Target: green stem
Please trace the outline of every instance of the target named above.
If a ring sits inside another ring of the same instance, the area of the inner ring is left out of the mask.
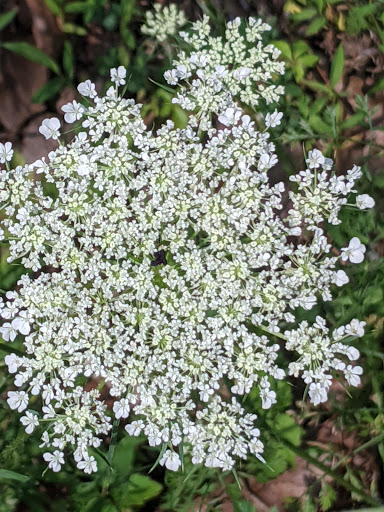
[[[370,447],[379,444],[384,438],[384,433],[382,433],[377,436],[360,446],[351,453],[353,454],[344,456],[337,464],[333,466],[332,470],[335,470],[348,460],[349,458]]]
[[[115,449],[117,442],[118,426],[119,428],[120,421],[119,419],[115,419],[113,423],[111,438],[108,454],[108,461],[110,465],[112,462],[113,457]]]

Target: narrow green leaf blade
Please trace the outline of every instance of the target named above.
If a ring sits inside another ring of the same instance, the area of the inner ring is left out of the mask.
[[[2,30],[13,20],[17,13],[17,9],[13,9],[9,11],[0,16],[0,31]]]
[[[16,472],[4,469],[0,469],[0,480],[5,480],[3,479],[10,480],[15,480],[23,483],[29,480],[29,477]]]
[[[341,78],[344,70],[344,53],[343,49],[342,44],[340,44],[334,56],[331,64],[330,75],[330,84],[333,89]]]
[[[74,74],[74,55],[73,48],[70,42],[65,40],[63,50],[63,68],[66,75],[71,79],[73,78]]]
[[[61,91],[65,86],[67,82],[64,77],[59,76],[52,79],[47,82],[35,93],[31,99],[32,103],[44,103],[53,97]]]
[[[20,55],[29,60],[41,64],[51,70],[56,74],[60,74],[60,70],[59,67],[55,61],[41,50],[25,42],[5,42],[7,43],[2,43],[2,47],[10,51]]]

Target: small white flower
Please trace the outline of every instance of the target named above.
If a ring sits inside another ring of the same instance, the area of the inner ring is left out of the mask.
[[[0,333],[4,341],[8,341],[13,342],[17,335],[17,330],[13,327],[11,323],[7,322],[0,327]]]
[[[127,399],[124,398],[119,401],[114,403],[113,410],[117,419],[122,418],[127,418],[129,415],[130,411],[130,407],[129,402]]]
[[[221,115],[218,117],[218,121],[226,126],[228,126],[236,124],[239,120],[242,114],[241,110],[240,110],[233,108],[227,108],[225,112]]]
[[[36,161],[32,164],[31,165],[32,168],[36,169],[36,174],[41,174],[41,173],[49,171],[49,164],[45,162],[45,157],[43,157],[43,158]]]
[[[300,236],[302,232],[302,229],[299,227],[293,227],[290,231],[290,233],[289,234],[293,236]]]
[[[228,71],[225,66],[221,65],[216,65],[215,68],[215,73],[218,78],[224,78],[228,73]]]
[[[308,152],[308,158],[306,161],[310,169],[313,168],[318,168],[324,164],[325,162],[325,158],[322,153],[319,150],[315,149],[313,150]]]
[[[278,160],[276,155],[272,154],[272,155],[265,153],[260,156],[260,157],[258,165],[258,170],[263,171],[269,170],[271,168],[276,164]]]
[[[246,78],[250,75],[251,71],[251,69],[247,67],[243,67],[238,69],[237,69],[233,72],[233,76],[236,80],[240,81]]]
[[[365,247],[360,241],[357,237],[354,237],[350,240],[348,248],[342,248],[341,251],[342,251],[341,258],[344,262],[348,260],[353,263],[361,263],[364,259],[364,254],[366,251]]]
[[[83,96],[92,98],[96,97],[97,94],[95,88],[95,84],[90,81],[91,80],[86,80],[86,81],[79,84],[77,88],[78,92]]]
[[[60,135],[60,123],[59,119],[54,117],[54,118],[47,119],[43,120],[42,124],[39,128],[39,132],[43,135],[44,135],[47,140],[51,138],[54,140],[58,139]]]
[[[92,169],[92,167],[90,163],[87,155],[81,155],[78,160],[78,164],[76,169],[77,173],[81,176],[87,176],[91,173]]]
[[[360,209],[369,209],[374,207],[375,203],[374,199],[370,196],[367,194],[361,194],[363,195],[358,195],[356,198],[356,206]]]
[[[317,304],[317,300],[315,295],[312,294],[302,299],[300,305],[306,310],[310,310]]]
[[[35,428],[39,425],[39,422],[37,416],[28,411],[27,411],[25,416],[24,416],[20,418],[21,423],[25,426],[26,433],[31,434]]]
[[[187,65],[178,65],[176,69],[176,75],[178,79],[183,80],[191,76],[191,74],[188,70],[186,66]]]
[[[43,454],[43,457],[45,461],[49,462],[48,467],[54,471],[55,472],[59,472],[61,468],[61,465],[64,464],[64,453],[56,449],[53,453],[47,452]]]
[[[120,66],[116,69],[117,68],[112,68],[110,71],[111,81],[115,83],[116,83],[117,86],[123,85],[127,82],[125,82],[126,74],[126,70],[124,66]]]
[[[349,279],[346,273],[342,270],[338,270],[335,275],[334,280],[335,278],[335,284],[340,287],[349,282]]]
[[[25,312],[26,311],[21,311],[23,312],[20,312],[19,316],[14,319],[13,320],[11,325],[13,329],[17,331],[26,336],[30,333],[31,329],[29,321]]]
[[[354,347],[350,346],[347,349],[347,355],[349,359],[349,360],[353,361],[357,360],[360,356],[360,352]]]
[[[13,156],[14,152],[12,148],[12,143],[8,142],[4,144],[0,143],[0,163],[4,163],[7,161],[11,161]]]
[[[325,388],[322,384],[318,382],[319,383],[311,383],[309,387],[309,391],[308,393],[312,403],[316,406],[321,403],[327,401],[327,388]]]
[[[267,128],[273,128],[281,124],[281,120],[283,116],[284,115],[276,110],[272,113],[273,114],[268,113],[265,118],[265,123]]]
[[[169,70],[164,73],[164,77],[168,84],[169,83],[171,85],[175,85],[177,84],[179,79],[177,73],[176,69],[172,69],[174,70]]]
[[[168,469],[172,471],[177,471],[181,465],[181,461],[179,455],[175,452],[167,449],[160,460],[160,464]]]
[[[346,326],[345,327],[345,331],[346,333],[351,335],[360,337],[364,336],[364,328],[366,324],[366,322],[357,320],[358,319],[354,319]]]
[[[77,463],[77,467],[82,470],[86,473],[89,474],[97,471],[97,464],[95,458],[92,456],[88,457],[84,458],[86,459],[80,461]]]
[[[350,385],[355,387],[359,386],[361,380],[359,376],[363,374],[363,370],[361,366],[356,366],[348,365],[344,371],[344,374],[347,381]]]
[[[19,413],[20,412],[21,412],[27,408],[29,400],[29,398],[26,392],[24,391],[9,391],[8,393],[8,397],[7,402],[8,404],[11,409],[17,409]]]
[[[71,102],[68,103],[62,107],[62,111],[65,112],[64,119],[67,123],[72,123],[76,121],[81,119],[85,110],[85,108],[80,104],[76,101]]]
[[[269,409],[273,404],[277,402],[276,397],[276,393],[268,388],[261,389],[260,396],[262,400],[262,408],[265,409]]]
[[[12,353],[5,356],[4,360],[8,367],[9,374],[10,373],[16,373],[20,364],[20,360],[18,356],[17,355]]]

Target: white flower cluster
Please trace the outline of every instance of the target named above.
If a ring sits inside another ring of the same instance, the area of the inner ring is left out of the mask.
[[[344,334],[360,336],[362,329],[356,320],[329,338],[323,319],[280,333],[281,325],[294,324],[294,312],[299,306],[310,310],[320,297],[331,300],[331,285],[349,282],[345,272],[337,269],[338,259],[358,261],[365,248],[354,238],[339,258],[330,255],[331,247],[318,224],[326,217],[332,221],[359,174],[357,167],[342,179],[329,177],[330,162],[315,150],[309,156],[309,169],[295,178],[300,192],[291,196],[293,204],[288,220],[279,218],[285,185],[269,185],[267,171],[278,161],[267,129],[260,133],[249,115],[243,115],[235,99],[254,106],[260,97],[273,101],[282,90],[264,83],[283,67],[275,61],[279,52],[258,42],[266,25],[251,19],[246,27],[237,20],[227,25],[227,42],[208,37],[208,19],[192,24],[192,35],[183,37],[197,48],[166,76],[176,83],[191,76],[177,97],[184,109],[195,108],[186,127],[180,130],[169,120],[156,133],[146,127],[140,115],[141,105],[118,96],[118,86],[125,82],[124,68],[110,70],[113,84],[104,97],[98,97],[94,84],[88,80],[77,87],[80,94],[88,99],[85,106],[75,101],[63,107],[67,122],[79,121],[83,129],[67,144],[62,143],[44,160],[0,172],[0,197],[5,214],[3,226],[10,245],[10,261],[18,260],[34,273],[22,275],[16,291],[7,293],[0,307],[2,340],[12,342],[19,333],[24,339],[25,355],[9,354],[5,360],[19,390],[9,392],[8,406],[21,412],[42,399],[42,414],[28,410],[21,420],[29,434],[41,423],[49,426],[43,433],[44,458],[54,472],[60,470],[66,450],[71,447],[79,469],[90,473],[98,468],[90,451],[110,429],[112,415],[119,421],[135,415],[125,428],[130,435],[145,434],[151,446],[163,445],[161,464],[176,471],[182,463],[176,448],[182,444],[195,463],[230,469],[236,457],[245,458],[249,452],[261,458],[263,447],[254,424],[257,415],[246,414],[235,398],[227,399],[229,379],[232,394],[241,396],[257,387],[263,408],[270,408],[277,400],[271,385],[273,379],[284,379],[285,371],[276,364],[280,341],[297,354],[299,361],[290,365],[288,374],[302,375],[310,387],[309,395],[315,405],[326,398],[332,370],[343,371],[349,383],[357,386],[361,367],[345,366],[336,353],[356,360],[358,351],[341,343]],[[40,132],[60,141],[59,119],[44,120]],[[103,386],[114,400],[113,410],[107,409],[99,391]],[[266,128],[280,124],[281,112],[266,115]],[[305,246],[296,239],[304,229],[312,241]],[[253,42],[250,51],[245,49],[246,38]],[[220,123],[208,121],[214,112]],[[12,154],[9,145],[0,154]]]
[[[188,111],[194,111],[195,115],[190,118],[190,124],[206,131],[215,130],[212,126],[212,114],[219,116],[219,121],[228,126],[236,125],[243,114],[234,98],[251,107],[257,106],[262,98],[268,104],[277,101],[284,90],[282,86],[276,86],[272,80],[274,74],[284,74],[284,63],[277,61],[280,51],[272,45],[264,46],[261,40],[263,32],[271,29],[270,25],[250,17],[246,27],[239,18],[227,23],[224,39],[210,36],[210,19],[205,15],[202,20],[194,23],[189,32],[180,32],[180,36],[191,46],[190,53],[180,52],[173,63],[175,67],[164,74],[168,84],[175,85],[182,81],[186,82],[172,101]]]
[[[185,15],[184,11],[180,10],[175,4],[171,4],[168,6],[163,6],[157,2],[154,6],[154,11],[147,11],[146,16],[146,22],[142,29],[143,33],[152,37],[159,42],[164,42],[171,36],[176,36],[180,28],[187,24],[188,21]]]

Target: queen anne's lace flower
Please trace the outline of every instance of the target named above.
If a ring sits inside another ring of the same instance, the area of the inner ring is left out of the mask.
[[[171,4],[168,6],[163,6],[157,2],[154,6],[154,11],[148,11],[146,15],[146,23],[142,28],[142,32],[155,38],[159,42],[164,42],[169,36],[175,36],[180,28],[184,26],[188,21],[184,12],[180,10],[175,4]]]
[[[118,96],[117,86],[125,81],[125,70],[118,68],[110,72],[115,83],[102,98],[97,95],[94,84],[88,80],[78,86],[88,106],[74,102],[64,107],[68,123],[79,119],[83,128],[73,139],[34,164],[0,172],[0,196],[5,214],[3,224],[10,244],[9,261],[18,260],[34,273],[22,275],[16,292],[8,292],[0,305],[2,339],[12,342],[17,334],[23,336],[25,355],[8,354],[5,360],[19,390],[8,392],[8,405],[20,412],[42,400],[43,421],[49,427],[41,434],[44,457],[53,471],[60,471],[65,452],[71,449],[78,468],[89,474],[98,468],[88,449],[98,447],[111,428],[111,419],[131,419],[125,428],[130,435],[145,434],[151,447],[162,445],[161,465],[176,471],[183,463],[175,448],[181,444],[194,463],[227,469],[250,452],[262,460],[263,447],[253,414],[247,414],[236,399],[256,388],[263,408],[270,408],[277,400],[271,382],[284,378],[286,372],[276,364],[281,342],[298,356],[288,367],[289,375],[302,376],[309,387],[309,396],[315,405],[326,400],[333,373],[342,372],[351,385],[359,385],[360,367],[346,366],[343,359],[357,360],[358,350],[343,343],[344,338],[363,334],[363,324],[355,320],[330,334],[321,316],[310,326],[306,321],[295,327],[295,309],[311,309],[320,298],[331,301],[331,287],[349,282],[345,272],[337,269],[337,260],[360,262],[365,248],[354,238],[338,259],[319,225],[325,220],[338,224],[338,214],[361,171],[356,167],[339,177],[330,174],[331,162],[316,149],[308,154],[308,168],[292,178],[298,189],[289,193],[292,205],[288,218],[279,218],[285,186],[281,183],[270,185],[267,172],[278,161],[267,129],[279,125],[282,115],[276,111],[265,116],[266,131],[259,132],[250,116],[243,115],[236,99],[254,108],[262,98],[269,104],[278,99],[283,89],[273,84],[273,77],[284,72],[275,47],[261,44],[262,33],[270,27],[252,18],[246,26],[238,19],[228,23],[224,39],[212,37],[206,16],[181,35],[190,49],[180,53],[165,78],[179,88],[174,100],[191,113],[186,127],[177,129],[170,120],[155,132],[147,129],[140,115],[141,105]],[[40,128],[44,136],[58,139],[60,122],[50,118]],[[30,411],[21,419],[28,432],[36,428],[39,418]],[[107,391],[115,403],[109,409],[104,401]],[[50,188],[33,179],[35,171]],[[226,382],[230,382],[232,399],[227,399]],[[304,233],[307,244],[296,239]]]

